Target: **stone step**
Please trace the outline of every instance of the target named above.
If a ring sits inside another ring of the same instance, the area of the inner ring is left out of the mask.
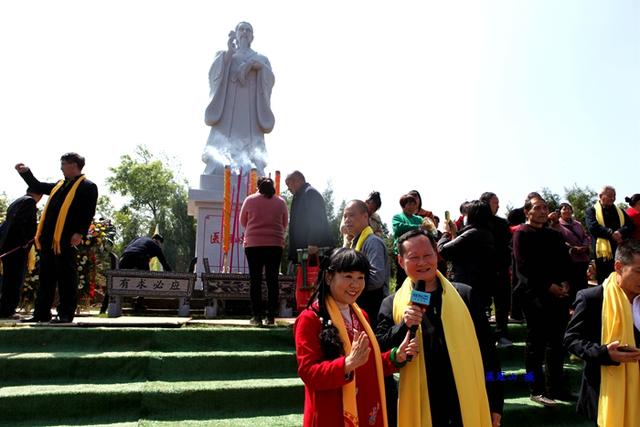
[[[218,419],[280,415],[301,413],[304,399],[303,385],[299,378],[276,378],[272,379],[257,379],[209,381],[191,381],[169,382],[162,381],[103,384],[86,383],[58,385],[28,385],[3,387],[0,391],[0,411],[3,415],[3,422],[11,424],[28,420],[33,424],[44,422],[70,423],[77,419],[94,417],[105,418],[112,423],[135,414],[140,417],[159,420],[202,419]]]
[[[49,352],[27,353],[0,353],[0,372],[3,372],[1,385],[40,384],[61,384],[77,382],[111,383],[121,381],[147,381],[210,380],[251,378],[280,378],[296,376],[296,361],[294,351],[241,351],[231,352],[221,351],[199,352],[186,352],[127,351],[123,352]]]

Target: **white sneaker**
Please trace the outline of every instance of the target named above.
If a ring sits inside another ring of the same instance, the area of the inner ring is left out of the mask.
[[[530,395],[530,400],[537,403],[547,407],[552,407],[557,405],[558,403],[553,399],[546,397],[543,395]]]

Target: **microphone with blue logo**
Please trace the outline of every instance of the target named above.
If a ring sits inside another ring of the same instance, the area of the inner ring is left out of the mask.
[[[425,309],[429,306],[431,294],[425,291],[426,282],[422,280],[418,280],[414,288],[411,293],[410,302],[413,304]],[[417,333],[418,325],[414,325],[410,327],[410,339],[414,339]],[[413,357],[412,355],[407,355],[407,361],[411,361]]]

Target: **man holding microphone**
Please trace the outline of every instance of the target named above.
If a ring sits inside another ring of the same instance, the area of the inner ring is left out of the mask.
[[[412,327],[416,327],[416,334],[422,344],[422,351],[401,369],[398,406],[398,427],[447,425],[456,426],[499,426],[503,403],[502,388],[499,382],[488,380],[499,374],[500,368],[487,320],[483,313],[482,302],[475,297],[471,288],[463,284],[452,284],[437,271],[437,254],[434,237],[421,230],[411,230],[398,239],[398,262],[408,276],[402,286],[384,300],[379,313],[376,335],[381,348],[390,348],[401,342]],[[415,291],[419,284],[429,296]],[[387,398],[392,406],[392,395]]]

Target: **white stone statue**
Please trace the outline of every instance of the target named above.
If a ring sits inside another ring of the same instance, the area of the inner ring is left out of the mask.
[[[275,120],[270,105],[270,98],[275,79],[268,58],[250,49],[253,38],[253,28],[248,22],[241,22],[229,34],[228,49],[217,53],[209,74],[211,101],[205,112],[205,123],[212,128],[202,158],[206,165],[204,175],[222,174],[225,165],[230,165],[235,169],[242,168],[244,172],[255,166],[259,176],[264,175],[264,168],[266,164],[266,153],[264,134],[272,131]]]

